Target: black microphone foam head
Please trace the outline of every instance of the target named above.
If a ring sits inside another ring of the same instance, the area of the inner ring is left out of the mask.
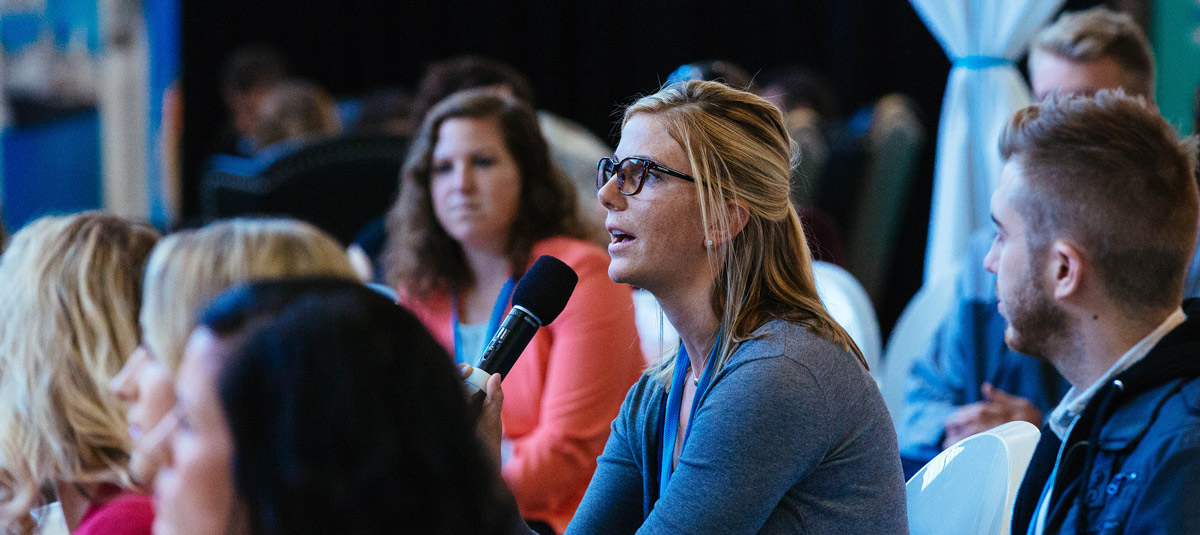
[[[521,278],[515,287],[512,302],[514,306],[521,306],[542,321],[542,326],[550,324],[564,309],[578,281],[578,275],[566,264],[553,256],[543,255],[538,258],[532,266]]]

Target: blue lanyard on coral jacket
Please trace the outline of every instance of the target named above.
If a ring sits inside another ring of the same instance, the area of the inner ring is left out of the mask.
[[[658,498],[662,497],[673,473],[673,458],[677,440],[683,392],[685,382],[690,376],[689,370],[690,360],[685,347],[681,342],[675,364],[671,389],[668,394],[666,402],[664,423],[660,455]],[[700,402],[710,383],[715,370],[714,356],[721,342],[721,332],[718,333],[700,381],[696,387],[691,406],[688,425],[683,437],[684,446],[692,429],[692,422],[700,405]],[[679,448],[682,456],[682,444]]]
[[[515,285],[514,279],[510,277],[503,286],[493,307],[484,342],[484,348],[496,333],[507,311]],[[468,361],[463,353],[464,349],[461,337],[458,307],[458,295],[455,291],[451,296],[451,320],[453,332],[454,352],[455,364],[466,363],[474,366],[482,355],[477,355]]]

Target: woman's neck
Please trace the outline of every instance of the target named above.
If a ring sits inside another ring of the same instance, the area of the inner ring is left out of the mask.
[[[489,318],[495,301],[505,283],[512,275],[512,265],[506,253],[475,250],[464,247],[464,253],[474,281],[472,286],[458,292],[460,322],[465,323],[478,323]]]
[[[98,485],[84,485],[85,489],[73,483],[57,481],[54,484],[55,491],[63,513],[69,532],[73,532],[77,530],[84,516],[91,504],[92,499],[88,494],[95,495],[98,489]]]
[[[713,290],[713,282],[708,280],[707,284],[694,284],[687,288],[681,288],[655,294],[664,313],[678,333],[687,352],[695,375],[699,377],[706,364],[720,327],[720,321],[713,310],[711,298]]]

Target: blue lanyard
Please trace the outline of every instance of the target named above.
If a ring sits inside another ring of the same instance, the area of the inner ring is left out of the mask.
[[[676,359],[671,388],[666,401],[664,424],[661,446],[658,497],[662,497],[673,473],[673,457],[677,439],[683,392],[685,381],[689,379],[689,357],[682,341]],[[696,388],[692,402],[688,425],[683,438],[684,446],[692,429],[692,424],[702,398],[710,383],[715,369],[714,358],[721,341],[721,333],[719,331],[700,381]]]
[[[496,333],[507,311],[515,285],[514,279],[510,277],[503,286],[494,305],[486,334],[485,345]],[[461,337],[458,309],[458,296],[456,292],[451,295],[451,308],[454,343],[454,355],[456,364],[465,362],[474,365],[482,355],[477,356],[468,362],[463,354],[463,345]]]

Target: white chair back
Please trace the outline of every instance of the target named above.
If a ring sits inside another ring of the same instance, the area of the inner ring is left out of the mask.
[[[911,535],[953,534],[972,535],[1006,534],[1010,532],[1012,511],[1017,490],[1040,437],[1039,429],[1027,422],[1018,421],[1007,423],[964,439],[939,454],[912,477],[906,485],[909,528]]]
[[[834,264],[822,261],[813,261],[813,272],[818,294],[829,313],[847,332],[859,348],[868,364],[872,376],[878,384],[882,377],[879,368],[882,343],[877,317],[867,292],[854,276],[844,269]]]

